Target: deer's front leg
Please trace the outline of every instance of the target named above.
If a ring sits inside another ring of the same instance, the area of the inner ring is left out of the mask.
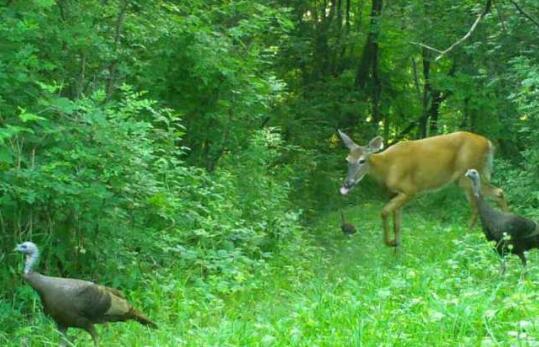
[[[394,211],[393,212],[393,222],[395,242],[396,246],[400,245],[400,241],[401,237],[400,236],[401,216],[401,210],[400,208]]]
[[[400,208],[406,204],[413,196],[408,194],[403,193],[399,193],[385,205],[382,211],[381,215],[383,223],[384,233],[384,241],[387,246],[393,247],[397,247],[400,242]],[[388,219],[391,214],[393,214],[394,220],[394,238],[390,240],[390,228]]]

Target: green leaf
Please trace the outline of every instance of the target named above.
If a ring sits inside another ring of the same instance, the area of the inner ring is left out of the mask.
[[[36,115],[32,113],[26,112],[26,110],[24,108],[20,108],[18,109],[22,112],[19,114],[19,118],[23,123],[30,122],[46,120],[46,118]]]
[[[35,5],[42,8],[46,8],[54,6],[55,2],[55,0],[35,0],[33,1]]]

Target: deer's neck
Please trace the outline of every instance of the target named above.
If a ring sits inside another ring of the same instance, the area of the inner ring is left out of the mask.
[[[368,174],[380,183],[384,183],[385,179],[388,174],[388,170],[386,165],[384,165],[385,160],[385,156],[383,152],[379,153],[375,153],[370,155],[368,159],[369,167]]]

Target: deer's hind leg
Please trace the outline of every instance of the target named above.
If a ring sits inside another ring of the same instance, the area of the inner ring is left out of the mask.
[[[504,211],[508,211],[508,205],[506,200],[505,197],[504,191],[500,188],[491,185],[486,179],[483,184],[481,186],[481,191],[484,196],[492,198],[500,208]]]
[[[504,211],[508,211],[508,205],[505,196],[504,191],[500,188],[493,186],[490,182],[491,174],[490,165],[488,165],[479,170],[481,178],[481,192],[483,196],[488,198],[492,198],[500,208]]]

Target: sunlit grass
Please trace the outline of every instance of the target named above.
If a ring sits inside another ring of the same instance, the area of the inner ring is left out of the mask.
[[[507,274],[499,275],[499,260],[477,227],[471,232],[466,226],[467,212],[442,209],[434,214],[419,203],[406,211],[403,217],[403,245],[398,255],[383,245],[378,211],[383,203],[373,202],[346,210],[347,217],[358,227],[358,233],[350,238],[340,234],[338,213],[325,216],[309,230],[310,245],[299,249],[288,257],[273,260],[270,269],[260,274],[258,287],[226,296],[214,295],[200,288],[185,286],[181,273],[159,277],[142,284],[140,291],[129,293],[130,299],[146,307],[146,311],[160,326],[159,330],[149,330],[135,323],[113,324],[98,328],[104,346],[418,346],[539,346],[539,258],[537,252],[531,252],[528,275],[522,280],[520,261],[515,257],[510,257]],[[58,336],[51,321],[45,318],[36,305],[36,313],[29,322],[22,320],[16,336],[1,336],[0,341],[3,345],[19,346],[23,338],[36,346],[56,345]],[[74,328],[71,332],[77,346],[91,346],[89,335]]]

